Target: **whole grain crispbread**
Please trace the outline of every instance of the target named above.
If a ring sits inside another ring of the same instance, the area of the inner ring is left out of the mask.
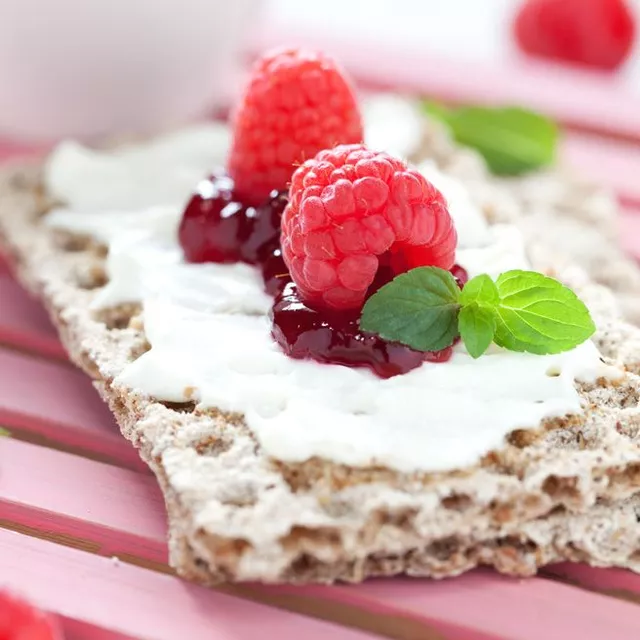
[[[184,576],[206,583],[222,580],[305,581],[360,580],[368,576],[402,573],[443,577],[486,563],[505,573],[528,575],[545,563],[568,559],[640,569],[640,534],[638,524],[640,497],[640,376],[640,330],[632,324],[636,319],[632,293],[615,275],[630,282],[640,281],[637,268],[620,254],[609,228],[616,213],[601,193],[591,204],[574,195],[583,187],[556,173],[528,178],[554,186],[554,199],[544,202],[529,194],[527,179],[507,182],[490,177],[474,154],[454,147],[440,129],[426,127],[423,157],[433,157],[442,169],[464,178],[490,219],[510,220],[523,228],[534,267],[550,271],[573,286],[589,305],[600,328],[595,338],[603,354],[631,369],[620,382],[580,386],[580,392],[588,406],[584,416],[553,420],[534,430],[514,430],[502,449],[491,452],[478,465],[445,473],[401,473],[385,468],[350,468],[317,458],[295,465],[267,458],[241,416],[205,411],[190,403],[173,406],[111,384],[123,367],[149,348],[135,304],[96,315],[88,306],[105,279],[103,249],[88,239],[53,232],[40,224],[40,215],[47,207],[38,166],[16,166],[0,175],[0,237],[24,284],[44,301],[73,360],[88,373],[115,416],[122,431],[158,477],[169,511],[171,562]],[[546,241],[561,225],[569,225],[577,233],[566,253]],[[594,228],[606,230],[610,241],[598,245],[600,260],[590,261]],[[546,233],[539,233],[538,221],[544,220]]]

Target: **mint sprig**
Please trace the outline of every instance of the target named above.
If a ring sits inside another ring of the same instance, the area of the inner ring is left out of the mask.
[[[554,122],[543,115],[517,107],[494,108],[473,106],[450,109],[438,104],[426,101],[424,108],[426,113],[444,123],[449,129],[453,137],[458,143],[475,149],[482,155],[491,171],[498,175],[517,175],[551,164],[555,158],[558,136],[558,129]]]
[[[570,350],[588,339],[595,332],[595,326],[585,305],[570,289],[554,279],[532,271],[514,270],[503,273],[494,282],[486,273],[475,277],[460,290],[454,277],[447,271],[434,267],[420,267],[403,274],[378,290],[365,304],[359,324],[363,331],[377,334],[387,340],[401,343],[420,351],[436,351],[450,346],[460,335],[470,356],[477,358],[484,354],[492,342],[508,350],[538,354],[552,354]]]

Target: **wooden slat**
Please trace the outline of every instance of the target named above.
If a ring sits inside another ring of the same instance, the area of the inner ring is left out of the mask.
[[[304,589],[308,596],[323,597],[334,597],[349,601],[354,606],[365,608],[373,601],[392,612],[397,607],[422,619],[450,621],[451,627],[439,627],[448,636],[467,640],[498,637],[513,640],[539,640],[544,637],[553,640],[596,640],[614,638],[626,639],[635,638],[640,631],[640,610],[632,604],[585,592],[563,584],[539,579],[510,580],[486,571],[477,571],[458,578],[436,582],[399,579],[392,582],[372,581],[356,587],[339,587],[332,590],[321,587],[309,587]],[[295,587],[281,587],[282,592],[295,594]]]
[[[43,308],[36,300],[32,299],[8,273],[0,271],[0,343],[8,344],[20,349],[32,351],[54,359],[66,360],[67,355],[59,340],[56,332]]]
[[[509,580],[488,572],[476,572],[468,575],[456,585],[459,579],[424,583],[421,588],[409,579],[395,581],[391,589],[381,581],[363,584],[358,591],[359,596],[375,598],[389,606],[401,605],[405,609],[421,614],[427,606],[442,617],[461,618],[475,630],[490,634],[497,625],[502,636],[515,640],[550,638],[564,639],[635,638],[640,632],[640,610],[634,605],[602,596],[592,595],[566,585],[539,579]]]
[[[50,145],[36,144],[13,142],[3,138],[0,142],[0,162],[7,161],[18,161],[22,159],[30,159],[46,153]]]
[[[632,572],[619,569],[595,570],[586,565],[577,563],[561,563],[544,568],[545,575],[564,580],[569,583],[629,601],[640,605],[640,575]]]
[[[28,356],[0,348],[0,423],[11,430],[16,429],[43,436],[73,448],[83,449],[117,461],[124,466],[136,469],[147,470],[135,451],[121,436],[112,416],[93,388],[89,379],[80,371],[70,366]]]
[[[582,177],[615,192],[623,204],[630,205],[640,205],[640,145],[599,136],[566,132],[560,145],[559,158],[560,162]]]
[[[0,441],[0,522],[5,526],[16,526],[49,536],[61,536],[70,542],[106,556],[132,556],[156,563],[167,563],[166,535],[167,531],[166,518],[163,499],[156,481],[152,476],[100,463],[74,455],[2,437]]]
[[[293,609],[338,620],[347,617],[360,624],[365,624],[357,612],[362,610],[381,616],[379,626],[389,617],[413,621],[425,627],[455,638],[533,639],[541,637],[542,630],[576,615],[579,609],[589,610],[589,616],[576,626],[576,632],[594,629],[593,635],[584,635],[582,640],[599,639],[595,632],[608,620],[608,613],[615,614],[620,626],[610,625],[611,638],[622,637],[633,627],[640,633],[640,609],[622,603],[541,579],[512,580],[487,572],[475,573],[444,582],[408,580],[375,581],[355,587],[301,587],[232,587],[240,594]],[[164,557],[164,513],[159,492],[150,479],[139,474],[23,443],[0,440],[0,460],[4,461],[0,486],[0,513],[4,513],[4,525],[44,535],[106,555],[134,556],[152,562],[161,562]],[[640,591],[640,576],[626,573],[625,589]],[[405,622],[395,626],[389,622],[389,637],[405,638]],[[609,571],[589,570],[590,580],[608,580]],[[514,624],[506,625],[502,616],[505,610],[514,611]],[[546,612],[546,619],[535,622],[542,606]],[[518,630],[515,620],[527,621],[523,628]]]
[[[178,579],[15,533],[0,530],[0,586],[6,585],[21,593],[45,609],[60,614],[66,622],[77,621],[95,628],[134,638],[152,638],[156,640],[176,640],[182,638],[193,640],[251,640],[262,637],[284,640],[320,640],[330,637],[339,640],[364,640],[372,637],[367,634],[260,605],[185,583]]]
[[[279,599],[272,596],[271,603],[286,603],[285,596],[297,599],[300,607],[301,593],[308,599],[320,601],[324,607],[334,603],[355,608],[370,614],[385,612],[392,617],[400,608],[404,615],[427,625],[441,635],[428,635],[428,639],[443,638],[462,640],[539,640],[543,638],[551,640],[600,640],[614,638],[625,640],[636,637],[640,630],[640,612],[636,605],[586,592],[564,584],[540,579],[512,580],[484,571],[477,571],[453,579],[438,581],[404,579],[371,581],[358,586],[320,587],[311,586],[302,588],[287,586],[270,589],[279,594]]]

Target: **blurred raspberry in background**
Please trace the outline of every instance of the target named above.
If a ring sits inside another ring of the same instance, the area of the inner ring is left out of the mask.
[[[55,618],[41,611],[25,601],[6,591],[0,590],[0,640],[62,640],[62,636]]]
[[[635,35],[635,22],[631,7],[625,0],[527,0],[517,12],[513,26],[515,39],[522,50],[532,55],[605,70],[613,70],[622,64],[631,51]]]

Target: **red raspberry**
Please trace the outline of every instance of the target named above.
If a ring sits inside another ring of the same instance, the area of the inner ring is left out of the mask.
[[[15,597],[7,592],[0,591],[0,640],[60,640],[62,637],[55,621],[49,616],[33,607],[28,603]]]
[[[605,69],[613,69],[620,65],[630,52],[633,43],[635,27],[633,16],[629,7],[623,0],[530,0],[521,7],[514,24],[514,34],[519,45],[525,52],[543,57]]]
[[[250,80],[233,119],[234,135],[227,166],[228,171],[235,183],[237,194],[249,204],[258,204],[267,198],[271,190],[287,188],[295,167],[321,150],[342,143],[354,143],[363,141],[363,126],[355,97],[349,84],[335,62],[322,54],[294,49],[275,51],[264,56],[254,66]]]
[[[298,168],[292,178],[288,204],[283,214],[281,242],[284,259],[297,286],[300,297],[309,305],[339,309],[358,309],[363,302],[380,266],[390,268],[394,275],[418,266],[433,265],[449,270],[454,264],[457,235],[442,194],[418,172],[410,169],[400,160],[383,153],[374,152],[361,145],[342,145],[330,150],[325,150]]]

